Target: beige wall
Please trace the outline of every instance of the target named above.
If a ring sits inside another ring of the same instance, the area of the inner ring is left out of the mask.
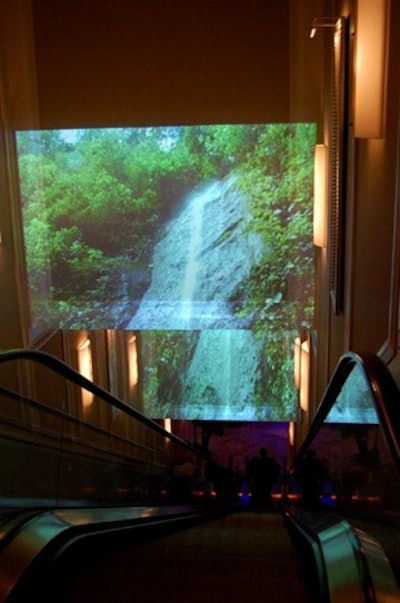
[[[390,2],[389,48],[385,129],[383,138],[378,140],[354,139],[352,99],[354,82],[352,70],[356,2],[338,0],[326,2],[325,14],[347,16],[350,23],[350,53],[349,57],[350,75],[349,128],[345,208],[344,303],[343,312],[338,316],[333,312],[329,297],[329,250],[318,251],[319,275],[318,282],[316,331],[318,344],[315,362],[314,387],[314,401],[319,401],[326,387],[327,381],[342,353],[348,350],[377,352],[384,350],[390,355],[396,334],[398,281],[399,277],[398,262],[393,261],[399,253],[394,237],[396,204],[398,204],[398,187],[399,103],[400,73],[398,67],[398,58],[400,54],[399,22],[400,18],[400,3]],[[325,142],[329,145],[329,117],[328,104],[324,102],[324,122]],[[329,101],[329,89],[325,86],[325,99]]]
[[[352,262],[352,270],[348,272],[348,305],[346,317],[346,337],[345,342],[349,348],[377,352],[385,343],[394,330],[390,320],[392,303],[398,303],[392,297],[392,279],[398,279],[399,275],[393,272],[394,236],[394,223],[397,200],[397,185],[398,175],[397,157],[399,146],[400,73],[398,67],[398,58],[400,54],[400,41],[398,33],[400,22],[400,4],[392,1],[390,5],[389,46],[387,82],[386,117],[383,138],[378,140],[354,140],[354,153],[349,162],[349,170],[353,178],[354,196],[350,203],[350,207],[353,211],[353,222],[352,229],[348,234],[349,258]]]
[[[399,251],[395,249],[392,258],[391,253],[395,228],[395,209],[399,202],[398,193],[398,182],[399,178],[398,163],[399,143],[400,75],[398,59],[400,55],[400,40],[398,35],[400,24],[400,4],[392,0],[390,16],[389,50],[385,133],[383,141],[372,141],[359,146],[357,213],[359,217],[359,231],[371,231],[371,240],[367,242],[365,235],[361,240],[365,245],[364,272],[359,274],[364,283],[368,281],[368,267],[373,266],[373,272],[378,278],[369,280],[372,285],[363,297],[364,306],[368,306],[367,322],[375,309],[377,330],[376,344],[379,345],[378,337],[385,339],[385,329],[393,335],[397,322],[396,318],[392,323],[388,323],[391,302],[397,307],[398,302],[397,298],[392,299],[390,290],[392,261]],[[360,321],[355,320],[354,331],[363,343],[364,340],[362,334],[363,328]],[[360,304],[361,294],[355,297],[355,312]],[[392,274],[394,281],[398,281],[399,275],[398,271]],[[374,291],[376,298],[372,299]],[[378,312],[379,307],[382,311]]]
[[[117,0],[111,3],[103,0],[32,0],[38,126],[55,127],[173,123],[186,123],[240,121],[287,121],[289,108],[289,1],[251,0],[245,3],[240,0],[175,0],[171,3],[160,0],[135,1]],[[26,124],[25,104],[18,100],[13,107],[13,121],[15,125]]]

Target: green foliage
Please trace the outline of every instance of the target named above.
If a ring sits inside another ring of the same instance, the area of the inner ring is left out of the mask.
[[[292,383],[293,370],[290,343],[300,328],[311,325],[314,312],[314,258],[312,242],[312,211],[310,201],[312,197],[312,152],[314,144],[315,131],[306,124],[280,126],[269,126],[259,137],[255,152],[246,162],[239,183],[249,202],[249,208],[252,218],[247,229],[260,235],[264,243],[264,255],[262,263],[252,270],[247,287],[247,295],[240,312],[240,316],[252,316],[255,334],[263,340],[264,362],[262,391],[267,391],[274,407],[279,399],[283,405],[293,401],[294,393]]]
[[[68,134],[57,132],[20,133],[18,138],[19,164],[27,257],[33,309],[38,327],[56,323],[71,328],[113,326],[113,307],[119,304],[129,305],[129,275],[134,271],[149,272],[155,239],[190,190],[208,180],[236,173],[238,186],[247,200],[249,217],[247,232],[262,238],[263,258],[237,296],[240,301],[238,315],[250,319],[257,337],[263,344],[263,379],[256,401],[261,408],[265,403],[263,392],[289,406],[293,403],[292,373],[290,345],[294,331],[311,324],[314,311],[314,258],[312,242],[312,156],[316,129],[307,124],[268,125],[237,125],[96,130],[77,131]],[[173,335],[163,334],[161,368],[151,377],[154,389],[166,380],[170,399],[176,397],[179,384],[167,381],[186,353]]]
[[[269,126],[260,137],[255,153],[245,164],[239,183],[248,200],[252,218],[248,227],[249,232],[255,232],[262,237],[265,252],[262,264],[253,269],[248,287],[250,292],[242,311],[243,315],[255,314],[256,329],[262,330],[269,323],[279,331],[283,324],[294,330],[310,320],[313,310],[314,289],[313,276],[312,215],[311,202],[312,196],[312,154],[314,133],[311,128],[301,125]]]
[[[188,367],[199,336],[199,332],[188,331],[186,332],[164,331],[149,332],[144,339],[143,357],[154,360],[144,366],[144,373],[145,387],[149,401],[147,405],[151,416],[159,418],[171,416],[171,410],[182,398],[182,389],[183,385],[181,380],[184,375],[183,368]],[[162,401],[162,413],[160,416],[160,401]]]
[[[72,309],[65,314],[72,316],[80,304],[83,313],[91,316],[90,305],[95,300],[110,304],[118,302],[122,285],[128,270],[137,269],[146,270],[151,262],[155,235],[160,227],[184,196],[202,177],[201,158],[191,154],[182,142],[182,130],[178,128],[151,129],[122,129],[108,130],[87,130],[76,133],[74,142],[68,142],[57,132],[22,132],[18,139],[21,191],[30,284],[35,307],[40,309],[38,322],[45,323],[53,313],[43,300],[35,299],[49,294],[50,279],[52,296]],[[83,310],[85,302],[88,310]]]

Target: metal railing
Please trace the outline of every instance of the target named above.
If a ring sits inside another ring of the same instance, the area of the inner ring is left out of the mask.
[[[204,452],[164,428],[83,376],[63,361],[45,352],[27,349],[20,349],[0,353],[0,450],[2,457],[0,472],[0,503],[1,507],[79,505],[107,505],[176,503],[180,496],[186,503],[190,498],[189,488],[197,481],[205,481],[205,467],[212,461]],[[92,397],[86,409],[82,402],[82,392],[89,392]]]

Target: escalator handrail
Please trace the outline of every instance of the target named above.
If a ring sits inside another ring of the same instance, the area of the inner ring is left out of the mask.
[[[373,398],[377,412],[396,471],[400,476],[400,392],[386,364],[376,354],[365,352],[346,352],[340,359],[319,405],[307,435],[296,456],[294,463],[302,457],[305,451],[309,448],[338,396],[348,376],[356,364],[363,372]]]
[[[156,432],[180,446],[207,460],[211,460],[209,456],[205,452],[172,433],[166,430],[153,420],[147,417],[135,409],[125,403],[106,390],[96,384],[85,377],[65,362],[50,353],[28,348],[22,348],[0,352],[0,364],[22,360],[29,360],[44,365],[51,370],[77,385],[78,386],[87,390],[107,403],[140,422]]]
[[[31,407],[60,419],[68,421],[78,426],[83,424],[88,428],[88,423],[81,419],[66,412],[47,405],[22,394],[0,385],[0,397],[3,393],[8,399],[13,399],[27,404]],[[105,428],[94,424],[89,424],[90,429],[97,432],[98,434],[109,435],[109,431]],[[120,434],[113,434],[114,437],[118,437],[118,441],[131,443],[131,440]],[[135,446],[145,449],[145,445],[141,443],[135,442]],[[93,449],[102,450],[100,447],[96,447],[92,442],[89,448]],[[120,451],[119,455],[125,456]],[[6,420],[3,416],[2,421]],[[66,437],[64,433],[63,437]]]

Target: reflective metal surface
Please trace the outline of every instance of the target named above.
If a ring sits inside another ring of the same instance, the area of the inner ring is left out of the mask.
[[[57,540],[58,544],[50,555],[50,559],[78,538],[96,532],[104,533],[162,521],[182,521],[195,516],[196,512],[193,508],[182,506],[162,507],[103,508],[89,509],[59,509],[55,511],[47,511],[39,513],[21,525],[12,539],[0,552],[0,602],[5,602],[21,578],[34,561],[38,558],[49,544]]]

